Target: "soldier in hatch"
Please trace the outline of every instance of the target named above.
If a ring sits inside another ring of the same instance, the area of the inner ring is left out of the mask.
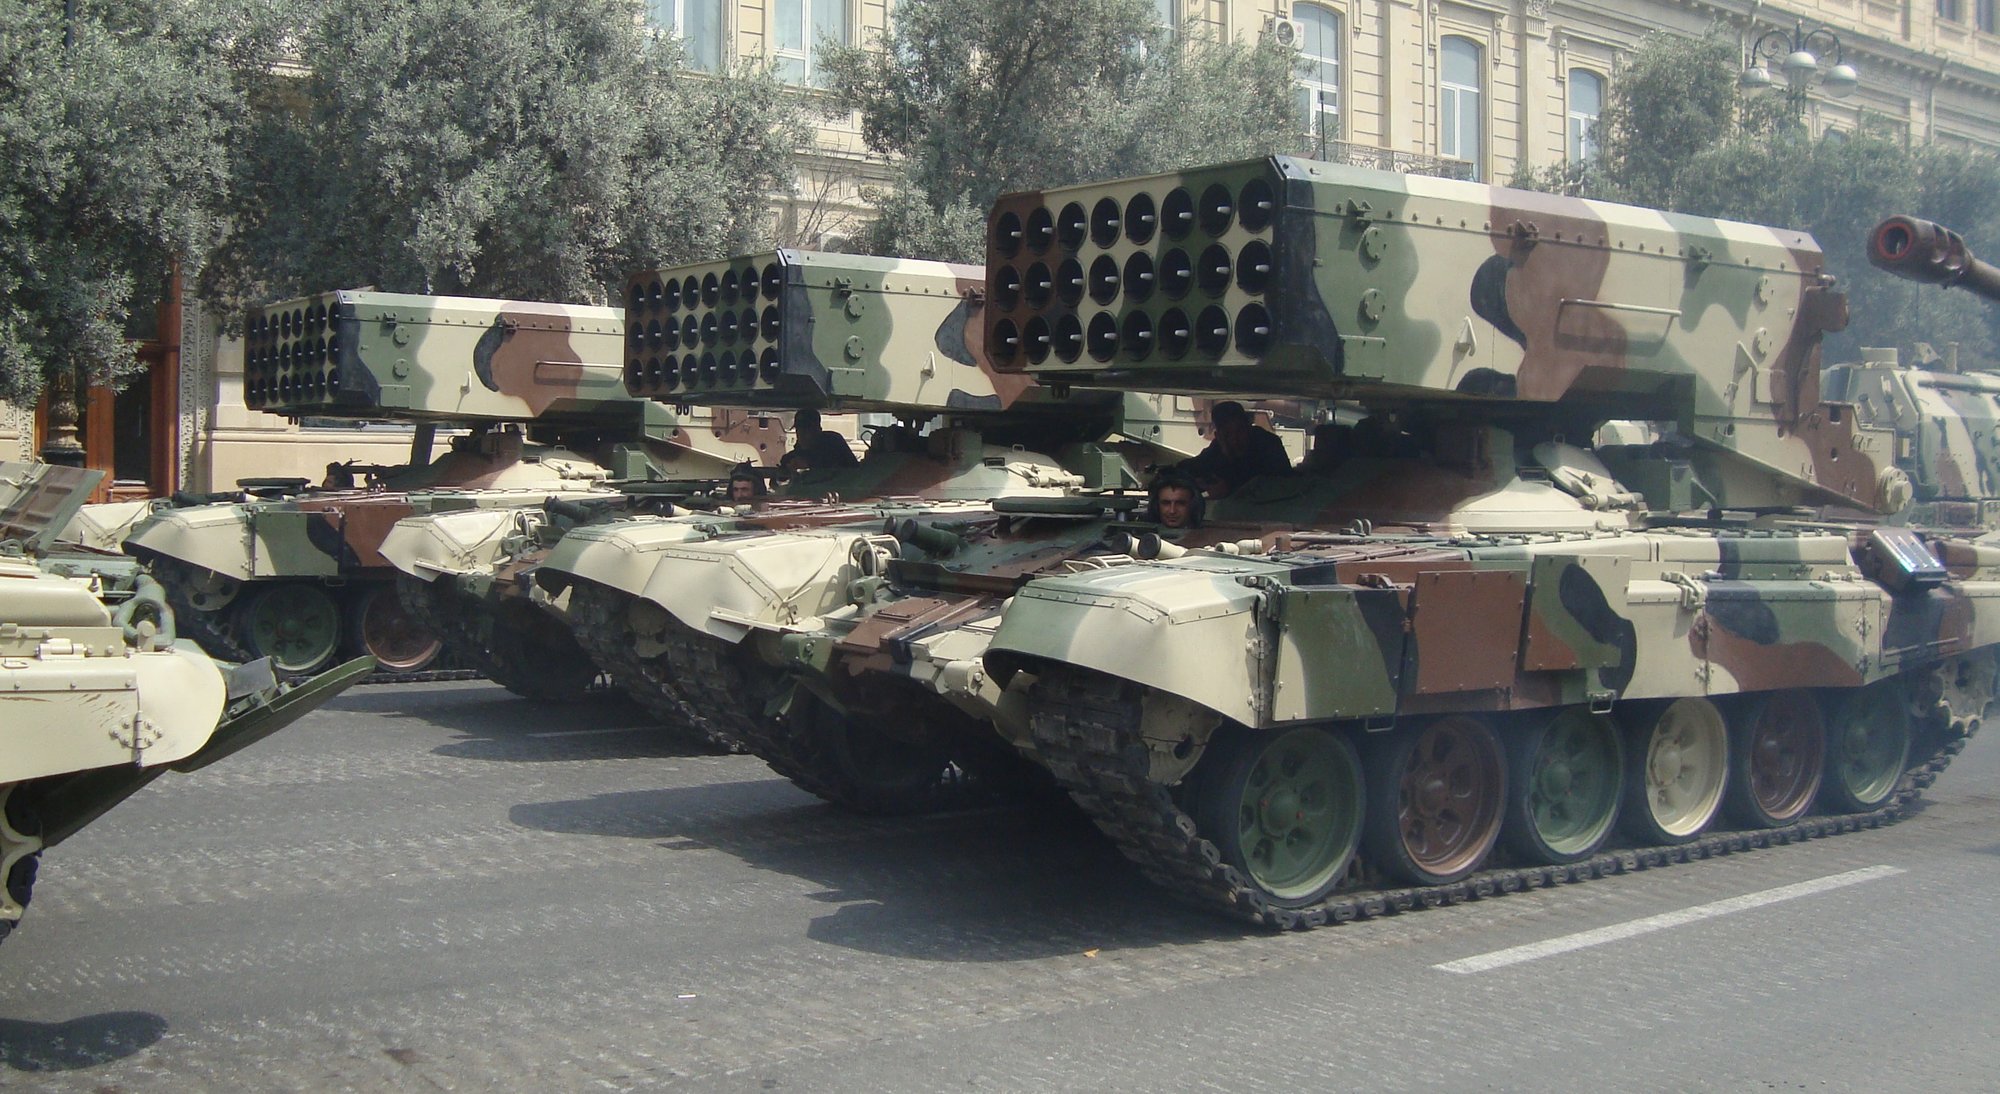
[[[813,469],[827,469],[855,465],[858,461],[842,437],[822,428],[819,412],[811,408],[798,410],[794,417],[795,447],[781,459],[779,466],[792,473]]]
[[[733,505],[760,508],[767,494],[763,480],[749,464],[739,464],[731,470],[729,482],[729,500]]]
[[[1169,530],[1180,530],[1199,526],[1204,515],[1205,503],[1201,493],[1192,480],[1173,471],[1167,471],[1156,478],[1150,489],[1147,519]]]
[[[1255,425],[1241,403],[1232,400],[1215,403],[1210,412],[1214,431],[1212,443],[1198,455],[1177,465],[1174,470],[1193,479],[1207,497],[1224,498],[1251,478],[1261,475],[1283,475],[1291,472],[1291,463],[1282,441],[1274,434]]]

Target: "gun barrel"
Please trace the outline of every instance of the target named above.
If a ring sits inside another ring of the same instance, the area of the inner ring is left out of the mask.
[[[1976,258],[1959,234],[1931,221],[1900,215],[1889,217],[1877,225],[1870,234],[1868,248],[1870,262],[1877,267],[1904,279],[1947,286],[1959,286],[1990,300],[2000,301],[2000,268]]]

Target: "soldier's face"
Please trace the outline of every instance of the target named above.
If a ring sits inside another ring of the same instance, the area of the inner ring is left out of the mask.
[[[1167,487],[1160,491],[1156,504],[1157,516],[1163,528],[1185,528],[1191,520],[1193,500],[1192,491],[1182,487]]]
[[[735,503],[748,503],[755,500],[755,484],[747,480],[731,480],[730,487],[730,500]]]

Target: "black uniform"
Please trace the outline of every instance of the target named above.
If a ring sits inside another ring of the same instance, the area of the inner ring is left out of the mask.
[[[1183,474],[1199,479],[1217,478],[1223,481],[1231,493],[1251,478],[1261,475],[1282,475],[1291,472],[1291,463],[1282,441],[1276,434],[1253,426],[1248,432],[1248,440],[1242,452],[1233,454],[1225,451],[1219,439],[1213,442],[1200,454],[1179,464],[1176,469]]]
[[[858,461],[843,438],[833,432],[821,430],[795,448],[782,459],[781,466],[790,467],[799,462],[812,469],[827,469],[854,465]]]

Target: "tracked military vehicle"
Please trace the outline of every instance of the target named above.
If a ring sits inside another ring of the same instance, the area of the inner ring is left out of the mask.
[[[248,319],[245,340],[246,401],[254,408],[288,416],[409,422],[415,425],[409,463],[394,467],[332,466],[321,486],[260,480],[244,484],[252,493],[158,512],[124,541],[166,586],[187,632],[220,657],[269,657],[282,676],[310,674],[344,651],[369,653],[390,673],[411,674],[432,666],[442,644],[435,632],[405,611],[394,591],[394,569],[379,550],[395,521],[420,512],[534,506],[551,496],[578,498],[609,493],[607,480],[715,476],[739,461],[773,457],[782,434],[748,419],[676,414],[661,404],[628,396],[620,380],[624,325],[619,310],[529,302],[341,291],[256,309]],[[433,460],[434,439],[441,425],[469,428]]]
[[[626,380],[630,390],[657,398],[761,407],[826,407],[895,415],[900,424],[875,431],[865,456],[852,466],[816,466],[787,480],[777,496],[705,512],[643,496],[596,520],[543,520],[538,531],[460,516],[408,522],[398,532],[426,541],[409,549],[407,571],[421,580],[448,573],[519,595],[520,585],[486,575],[533,571],[542,598],[563,609],[597,662],[629,691],[673,724],[691,725],[730,745],[749,745],[744,734],[764,722],[764,689],[746,676],[760,663],[739,647],[765,619],[806,615],[851,579],[850,536],[808,530],[928,514],[988,512],[987,498],[1027,495],[1056,498],[1086,487],[1134,486],[1150,464],[1182,458],[1196,444],[1191,405],[1115,392],[1075,392],[1062,399],[1029,380],[995,380],[982,346],[984,286],[976,267],[782,250],[761,256],[641,274],[632,278]],[[705,633],[720,640],[714,648],[694,641]]]
[[[271,734],[322,703],[372,668],[364,657],[295,688],[280,688],[265,662],[236,666],[214,662],[190,642],[176,640],[174,617],[159,586],[121,556],[96,556],[110,563],[103,572],[92,571],[88,555],[70,552],[58,564],[44,557],[104,472],[10,462],[0,464],[0,727],[0,940],[13,931],[30,899],[41,855],[168,770],[192,772]]]
[[[1052,384],[1351,400],[1371,414],[1316,472],[1256,479],[1209,506],[1200,528],[1130,533],[1052,574],[977,566],[978,539],[905,536],[879,542],[885,581],[973,620],[943,635],[914,616],[877,622],[859,661],[917,660],[927,643],[1015,745],[1045,768],[1151,878],[1180,898],[1272,927],[1301,927],[1824,835],[1892,819],[1979,726],[1993,697],[2000,624],[2000,550],[1912,528],[1815,524],[1820,506],[1893,513],[1910,497],[1892,434],[1820,395],[1819,337],[1844,323],[1845,305],[1806,235],[1541,194],[1280,158],[1000,199],[990,219],[988,337],[997,368]],[[1670,422],[1677,443],[1600,457],[1580,444],[1622,418]]]
[[[1913,482],[1913,501],[1892,519],[1917,527],[1984,532],[2000,529],[2000,415],[2000,376],[1985,371],[1959,371],[1945,360],[1927,365],[1904,365],[1895,349],[1867,349],[1861,362],[1830,365],[1823,380],[1828,399],[1851,403],[1863,422],[1895,433],[1893,460]],[[2000,300],[2000,269],[1975,258],[1960,235],[1932,222],[1897,215],[1880,222],[1868,236],[1870,263],[1901,278],[1948,287],[1959,286],[1988,300]]]

